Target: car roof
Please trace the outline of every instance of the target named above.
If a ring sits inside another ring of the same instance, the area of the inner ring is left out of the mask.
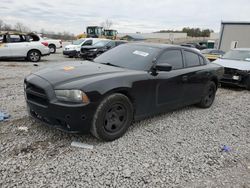
[[[155,43],[141,42],[138,42],[134,43],[128,43],[126,44],[133,45],[137,45],[149,47],[161,49],[165,50],[163,49],[173,48],[177,48],[191,51],[195,52],[199,54],[201,53],[197,50],[198,49],[183,46],[170,44]]]
[[[38,35],[32,32],[27,33],[23,32],[15,31],[0,31],[0,35],[8,35],[6,34],[13,35]]]

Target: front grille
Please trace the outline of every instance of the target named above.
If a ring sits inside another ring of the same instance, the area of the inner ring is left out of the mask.
[[[48,102],[48,100],[45,90],[35,85],[28,82],[25,82],[26,87],[25,88],[26,96],[27,100],[35,103],[40,104],[44,106],[47,106]]]
[[[81,52],[84,53],[88,52],[92,49],[83,48],[82,47]]]
[[[228,68],[224,68],[224,74],[229,75],[235,75],[237,73],[237,69]]]

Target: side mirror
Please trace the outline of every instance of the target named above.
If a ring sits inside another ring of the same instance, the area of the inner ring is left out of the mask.
[[[164,64],[157,64],[155,65],[155,69],[159,71],[167,71],[168,72],[172,70],[172,65],[171,65],[167,63],[162,63]]]

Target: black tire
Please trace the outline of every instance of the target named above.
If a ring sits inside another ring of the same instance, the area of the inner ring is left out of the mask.
[[[209,81],[205,87],[202,98],[200,102],[199,104],[198,102],[198,106],[202,108],[208,108],[213,104],[215,97],[217,88],[216,85],[213,81]]]
[[[100,104],[97,109],[93,119],[91,130],[92,135],[99,139],[106,141],[112,141],[119,138],[124,135],[124,134],[127,130],[131,124],[133,119],[133,106],[129,99],[125,95],[116,93],[118,94],[113,94],[105,98]]]
[[[52,53],[56,53],[56,46],[54,44],[51,44],[49,45],[50,53],[54,54]]]
[[[81,58],[81,53],[80,52],[76,52],[75,58]]]
[[[40,61],[41,57],[41,53],[37,50],[33,50],[29,51],[27,55],[27,59],[32,62],[36,62]]]
[[[250,75],[249,75],[247,80],[246,81],[246,89],[250,91]]]

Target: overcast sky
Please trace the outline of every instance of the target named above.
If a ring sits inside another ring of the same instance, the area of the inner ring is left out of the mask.
[[[59,0],[0,0],[0,19],[8,23],[13,24],[17,22],[22,22],[33,30],[39,31],[43,28],[51,31],[68,31],[77,34],[81,33],[86,30],[86,26],[91,25],[98,25],[107,19],[112,20],[114,24],[112,28],[117,29],[119,33],[126,32],[150,32],[165,29],[180,29],[187,26],[192,27],[210,28],[219,31],[221,20],[228,21],[250,21],[250,0],[111,0],[66,0],[68,1]]]

